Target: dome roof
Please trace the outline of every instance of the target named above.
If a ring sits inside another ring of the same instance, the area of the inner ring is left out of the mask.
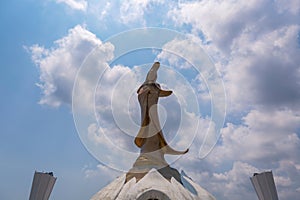
[[[181,175],[181,180],[182,184],[172,177],[170,181],[161,175],[156,169],[151,169],[138,183],[135,178],[130,179],[129,181],[125,183],[126,178],[126,174],[124,174],[118,178],[94,195],[91,200],[155,200],[175,200],[179,199],[184,200],[215,200],[215,198],[208,192],[200,186],[195,183],[182,172]]]

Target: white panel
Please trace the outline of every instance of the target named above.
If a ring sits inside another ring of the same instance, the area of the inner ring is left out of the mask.
[[[48,200],[49,198],[55,183],[56,179],[56,178],[49,174],[49,173],[35,172],[32,184],[31,192],[30,195],[29,200]]]
[[[268,172],[264,172],[259,174],[255,174],[250,178],[259,199],[260,200],[278,200],[278,197],[276,188],[273,177],[272,171]]]

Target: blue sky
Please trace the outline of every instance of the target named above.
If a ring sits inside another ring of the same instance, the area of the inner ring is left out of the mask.
[[[163,64],[158,79],[163,86],[173,89],[175,95],[161,101],[161,120],[166,119],[165,134],[176,148],[190,147],[191,151],[171,165],[182,169],[199,184],[210,192],[218,199],[251,200],[256,196],[249,180],[252,173],[267,170],[273,170],[280,199],[296,199],[300,193],[300,92],[300,4],[299,0],[275,1],[270,0],[230,1],[205,0],[201,1],[185,1],[141,0],[113,2],[90,0],[48,0],[44,1],[30,0],[20,1],[12,0],[0,3],[1,47],[0,89],[1,93],[0,116],[1,120],[0,161],[0,199],[23,199],[28,197],[34,171],[53,171],[58,179],[50,199],[87,199],[123,172],[111,168],[126,170],[130,164],[117,152],[106,152],[108,161],[100,163],[105,145],[109,144],[101,135],[101,127],[110,140],[119,144],[121,148],[134,152],[139,152],[132,144],[132,137],[121,135],[115,119],[125,120],[127,111],[121,111],[116,116],[113,110],[127,103],[131,118],[138,124],[139,110],[134,93],[129,93],[124,100],[116,95],[124,91],[133,91],[143,80],[143,72],[157,59]],[[118,59],[114,58],[114,51],[125,42],[139,45],[138,40],[145,35],[139,33],[136,38],[126,41],[128,31],[139,30],[153,27],[174,31],[186,36],[189,40],[177,40],[172,38],[161,46],[164,50],[147,48],[129,52]],[[209,129],[209,124],[217,125],[212,119],[211,105],[216,103],[215,108],[222,113],[223,100],[226,107],[226,119],[220,131],[221,135],[216,146],[204,159],[199,159],[199,150],[207,131],[211,137],[218,135],[213,128]],[[75,79],[77,72],[95,61],[100,70],[110,65],[93,93],[87,89],[92,78],[80,77]],[[212,76],[211,83],[206,75],[200,77],[187,60],[204,60],[209,56],[219,76]],[[76,125],[73,118],[74,111],[72,95],[74,83],[86,83],[81,81],[87,81],[87,85],[78,86],[79,95],[85,92],[78,104],[80,118]],[[90,112],[94,106],[98,123],[89,123],[81,109]],[[117,44],[112,41],[121,34],[125,39]],[[191,46],[196,44],[207,53],[201,53]],[[193,98],[199,103],[199,112],[192,112],[196,107]],[[89,126],[77,132],[81,122]],[[95,106],[89,104],[95,94]],[[134,125],[129,135],[135,135]],[[199,130],[194,127],[197,121]],[[214,84],[221,80],[223,84]],[[223,93],[227,99],[222,99]]]

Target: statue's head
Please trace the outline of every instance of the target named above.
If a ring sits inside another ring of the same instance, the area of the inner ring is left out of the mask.
[[[160,66],[160,63],[159,62],[155,62],[152,66],[148,73],[147,72],[147,76],[145,82],[147,84],[152,83],[156,83],[157,77],[157,72]]]
[[[148,73],[145,81],[142,86],[138,89],[137,93],[141,94],[144,91],[148,91],[146,90],[142,90],[143,87],[153,87],[153,89],[155,89],[159,91],[159,97],[164,97],[168,96],[172,94],[172,91],[162,90],[159,84],[157,82],[156,84],[157,76],[157,72],[160,66],[160,64],[159,62],[155,62],[152,66]]]

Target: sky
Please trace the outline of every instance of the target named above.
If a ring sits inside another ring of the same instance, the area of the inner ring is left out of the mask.
[[[50,199],[89,199],[98,191],[130,168],[140,151],[133,143],[140,122],[140,112],[136,94],[137,89],[144,79],[153,62],[158,61],[162,64],[157,76],[162,88],[174,90],[170,97],[161,99],[158,106],[160,119],[165,137],[171,146],[177,149],[191,149],[187,154],[179,157],[170,156],[166,157],[172,167],[182,170],[197,183],[221,200],[254,200],[256,195],[249,178],[256,172],[272,170],[280,199],[297,199],[300,194],[300,18],[300,0],[250,0],[246,1],[228,0],[177,1],[155,0],[108,1],[84,0],[12,0],[0,2],[1,47],[0,90],[2,94],[0,100],[0,199],[10,200],[29,198],[34,171],[54,172],[57,180]]]

